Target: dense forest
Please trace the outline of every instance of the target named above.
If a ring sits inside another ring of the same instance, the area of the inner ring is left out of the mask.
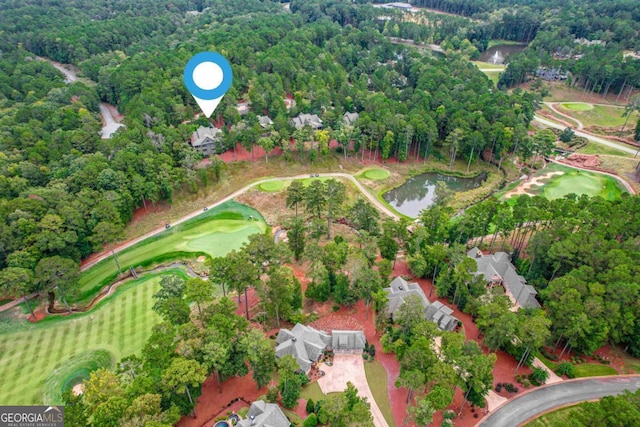
[[[33,273],[51,269],[53,258],[62,257],[72,266],[103,245],[117,240],[136,209],[161,200],[171,201],[174,191],[191,191],[208,182],[207,170],[195,169],[200,157],[186,142],[196,126],[210,124],[205,118],[193,119],[198,108],[182,84],[182,67],[193,53],[212,48],[226,54],[234,69],[234,83],[210,123],[224,124],[223,149],[233,148],[238,141],[250,149],[257,140],[289,150],[291,139],[298,146],[309,140],[321,141],[321,149],[308,155],[325,155],[328,138],[337,138],[346,154],[386,159],[394,155],[402,162],[410,156],[446,155],[451,162],[457,158],[477,160],[482,152],[500,162],[508,151],[532,152],[535,144],[525,130],[534,113],[535,97],[525,92],[496,92],[487,77],[460,55],[439,59],[392,44],[381,34],[382,26],[368,19],[374,8],[328,1],[306,2],[288,12],[277,2],[240,2],[175,3],[152,2],[141,9],[130,9],[125,2],[90,3],[85,9],[82,2],[70,2],[62,11],[52,10],[36,35],[23,19],[36,5],[12,3],[2,18],[3,55],[0,61],[2,115],[0,141],[0,237],[0,267],[8,284],[16,274],[29,279],[19,293],[56,285],[34,278]],[[124,114],[126,127],[109,139],[98,138],[97,102],[111,102]],[[72,60],[86,78],[65,86],[60,74],[35,54],[61,61]],[[321,132],[293,128],[289,119],[301,112],[319,114],[326,126]],[[268,138],[262,138],[256,114],[269,114],[275,123]],[[358,110],[360,117],[353,127],[342,125],[342,114]],[[252,112],[241,118],[235,106],[238,100],[249,100]],[[292,96],[296,105],[287,111],[283,96]],[[149,27],[135,21],[139,19],[153,21]],[[95,42],[108,35],[109,43]],[[130,19],[121,26],[119,19]]]

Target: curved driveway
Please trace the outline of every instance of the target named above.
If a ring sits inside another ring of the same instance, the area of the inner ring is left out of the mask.
[[[352,182],[377,210],[396,220],[400,218],[393,212],[378,200],[363,187],[352,175],[345,173],[335,173],[320,173],[319,176],[324,177],[335,177],[344,178]],[[251,188],[266,182],[284,180],[288,180],[309,178],[309,174],[304,174],[288,177],[283,177],[267,178],[259,180],[247,185],[216,202],[206,207],[209,209],[213,208],[238,196]],[[165,227],[160,227],[137,238],[131,240],[113,249],[116,253],[120,252],[148,238],[160,233],[165,230]],[[81,267],[81,271],[85,271],[97,263],[111,256],[111,253],[107,251]],[[184,222],[201,214],[204,210],[199,210],[186,215],[170,224],[173,226]]]
[[[499,407],[479,422],[476,426],[491,427],[511,427],[518,426],[535,417],[559,407],[579,403],[585,401],[599,399],[606,396],[621,394],[624,390],[635,391],[640,389],[640,375],[631,375],[627,376],[616,376],[596,378],[576,379],[537,388],[520,396],[510,400]]]

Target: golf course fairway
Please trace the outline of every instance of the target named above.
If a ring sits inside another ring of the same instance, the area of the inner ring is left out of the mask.
[[[90,311],[69,316],[50,316],[35,324],[28,323],[23,320],[7,319],[0,324],[0,377],[4,379],[0,384],[0,402],[5,405],[61,404],[61,394],[65,387],[70,387],[88,377],[90,372],[100,367],[112,368],[122,358],[140,351],[146,342],[154,325],[160,322],[160,317],[151,309],[154,303],[153,294],[158,290],[161,278],[168,274],[177,274],[187,279],[185,270],[175,269],[155,274],[148,274],[119,286],[112,295],[101,301]]]
[[[267,226],[261,214],[252,208],[233,201],[229,201],[207,211],[183,223],[174,226],[157,235],[144,240],[118,253],[118,260],[123,271],[132,267],[148,266],[159,262],[189,258],[202,255],[209,257],[223,256],[234,249],[238,249],[249,235],[266,232]],[[89,268],[79,278],[81,295],[78,300],[85,303],[104,286],[114,281],[118,272],[112,256]]]

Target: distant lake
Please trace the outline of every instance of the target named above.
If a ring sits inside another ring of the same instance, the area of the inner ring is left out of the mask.
[[[525,44],[520,44],[512,45],[503,44],[501,45],[496,45],[487,50],[481,54],[479,60],[485,62],[493,64],[503,64],[508,56],[522,51],[528,46]]]
[[[461,192],[470,190],[479,187],[487,178],[486,172],[472,178],[464,178],[444,175],[439,173],[429,172],[411,178],[405,182],[402,186],[384,193],[383,198],[394,208],[399,212],[410,217],[416,218],[421,210],[433,206],[436,202],[435,191],[436,183],[440,181],[444,182],[450,189],[456,192]]]

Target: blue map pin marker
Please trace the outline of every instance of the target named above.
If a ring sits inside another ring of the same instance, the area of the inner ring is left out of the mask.
[[[185,85],[207,118],[211,116],[225,94],[231,86],[233,77],[231,67],[228,61],[220,54],[216,52],[202,52],[193,56],[187,63],[184,70],[183,80]]]

